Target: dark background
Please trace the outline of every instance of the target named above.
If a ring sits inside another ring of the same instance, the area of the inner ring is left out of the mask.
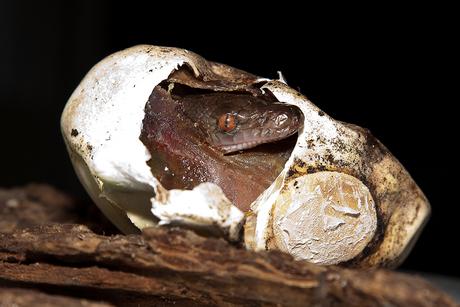
[[[401,268],[406,269],[460,276],[457,253],[459,201],[454,183],[458,183],[456,153],[458,131],[452,99],[442,97],[449,83],[438,83],[444,75],[439,68],[450,70],[446,52],[450,39],[442,38],[449,24],[448,18],[436,23],[431,18],[439,13],[431,8],[345,7],[323,10],[313,10],[285,2],[280,6],[251,8],[224,2],[212,13],[205,7],[186,7],[178,2],[161,4],[150,1],[151,7],[129,2],[103,1],[2,1],[0,5],[0,145],[0,187],[22,186],[30,182],[47,182],[82,199],[87,197],[73,170],[60,134],[59,121],[62,110],[71,93],[92,66],[109,54],[137,44],[148,44],[186,48],[210,60],[221,62],[269,78],[277,78],[277,70],[281,70],[291,87],[297,88],[324,111],[336,119],[369,128],[405,166],[431,202],[433,215],[416,246]]]

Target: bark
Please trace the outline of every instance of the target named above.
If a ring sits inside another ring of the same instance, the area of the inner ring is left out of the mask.
[[[25,291],[31,296],[74,300],[62,306],[146,306],[170,305],[181,306],[438,306],[457,306],[452,299],[421,278],[385,270],[363,271],[348,269],[337,266],[322,267],[303,261],[294,261],[289,255],[274,251],[257,253],[236,247],[221,239],[202,237],[190,231],[176,228],[149,228],[144,230],[142,235],[98,235],[83,224],[56,223],[46,220],[46,224],[31,226],[0,235],[0,285],[7,288],[0,290],[0,300],[15,295],[15,291]],[[11,231],[12,210],[25,210],[23,206],[26,202],[41,204],[44,198],[27,199],[26,188],[0,192],[0,210],[8,213],[0,217],[0,225],[7,225]],[[54,212],[69,212],[74,203],[67,197],[61,197],[67,205],[65,210],[56,204]],[[45,189],[47,194],[64,195],[47,186],[35,186],[35,189]],[[17,287],[33,290],[12,289]],[[4,216],[11,219],[5,223]],[[26,222],[17,222],[23,226]],[[22,299],[28,296],[18,295]]]
[[[58,295],[51,295],[33,290],[27,290],[19,288],[12,288],[8,289],[0,289],[0,306],[30,307],[30,306],[53,307],[60,307],[64,306],[69,307],[110,307],[115,305],[102,302],[96,302],[83,299],[74,298]]]

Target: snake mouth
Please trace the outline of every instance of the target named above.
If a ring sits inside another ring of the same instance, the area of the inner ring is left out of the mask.
[[[288,136],[287,137],[265,138],[264,139],[248,141],[243,143],[237,143],[229,145],[221,145],[217,147],[225,154],[227,154],[241,151],[253,148],[260,145],[270,143],[274,143],[278,141],[286,139]],[[291,134],[293,134],[297,131],[296,129],[296,131]]]
[[[276,141],[280,139],[274,139],[272,140],[261,140],[251,141],[239,144],[225,145],[218,146],[221,151],[226,154],[238,151],[240,151],[252,148],[265,143],[270,143]]]

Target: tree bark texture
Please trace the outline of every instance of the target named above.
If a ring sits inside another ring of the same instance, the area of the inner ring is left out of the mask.
[[[177,228],[156,227],[145,229],[141,235],[121,235],[108,224],[111,236],[96,234],[107,221],[96,213],[85,222],[75,205],[84,206],[48,185],[34,185],[22,189],[0,190],[0,253],[0,301],[10,300],[20,306],[26,306],[29,298],[49,300],[44,306],[160,306],[164,305],[181,306],[457,306],[451,298],[421,278],[385,270],[362,271],[349,269],[338,266],[321,267],[306,261],[294,261],[291,256],[277,251],[255,252],[236,247],[221,239],[203,237],[191,231]],[[56,303],[52,300],[67,300],[67,303]]]

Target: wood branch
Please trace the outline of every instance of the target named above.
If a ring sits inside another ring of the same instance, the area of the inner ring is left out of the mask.
[[[452,299],[427,282],[420,278],[384,270],[362,271],[348,269],[337,266],[321,267],[305,261],[294,261],[291,256],[277,251],[257,253],[236,247],[221,239],[202,237],[190,231],[176,228],[149,228],[144,230],[142,235],[123,235],[105,236],[96,234],[86,226],[79,224],[48,223],[24,229],[16,229],[14,233],[0,235],[0,285],[6,287],[34,288],[42,293],[64,295],[69,297],[103,302],[117,306],[127,306],[171,304],[178,306],[381,306],[389,305],[402,306],[457,306]],[[7,201],[0,192],[0,206],[9,201],[11,208],[11,198]]]

